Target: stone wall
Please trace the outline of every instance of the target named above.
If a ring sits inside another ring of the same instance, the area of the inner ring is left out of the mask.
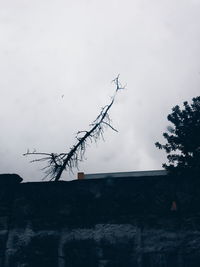
[[[116,178],[109,178],[97,180],[86,180],[67,182],[46,182],[20,183],[20,177],[15,175],[0,175],[0,267],[86,267],[155,267],[200,267],[200,182],[195,178],[188,177],[178,178],[167,177]]]

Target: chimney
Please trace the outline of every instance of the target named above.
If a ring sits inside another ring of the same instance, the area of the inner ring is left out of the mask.
[[[80,180],[84,179],[84,175],[85,177],[84,172],[78,172],[77,175],[77,179]]]

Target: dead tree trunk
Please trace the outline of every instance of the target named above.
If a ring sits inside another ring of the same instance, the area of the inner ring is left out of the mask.
[[[68,153],[59,153],[61,154],[53,153],[31,152],[27,151],[27,153],[23,154],[24,156],[31,155],[36,155],[41,156],[41,158],[35,159],[30,162],[46,161],[49,163],[43,169],[46,173],[45,177],[51,176],[50,180],[58,181],[60,178],[64,170],[68,169],[71,170],[75,167],[79,167],[78,166],[79,161],[82,161],[86,150],[86,146],[87,142],[97,141],[99,138],[103,137],[105,127],[110,127],[112,130],[117,131],[113,126],[112,128],[109,115],[109,111],[113,105],[117,94],[119,90],[124,89],[119,81],[119,74],[113,81],[116,87],[114,94],[111,99],[111,102],[107,105],[103,107],[100,113],[95,120],[90,126],[91,126],[90,130],[86,131],[81,131],[77,132],[76,140],[77,140],[76,144],[72,147]]]

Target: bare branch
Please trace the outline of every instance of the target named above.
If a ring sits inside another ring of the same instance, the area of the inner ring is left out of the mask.
[[[78,168],[78,163],[83,160],[86,149],[88,142],[92,143],[93,141],[97,142],[100,138],[104,140],[103,133],[104,135],[104,128],[108,126],[108,127],[117,132],[117,130],[111,125],[111,121],[109,116],[109,112],[114,103],[116,95],[117,95],[118,91],[124,89],[119,80],[119,75],[112,81],[116,87],[114,94],[111,99],[110,103],[102,108],[96,119],[90,125],[90,130],[86,131],[77,131],[76,136],[77,143],[72,147],[68,153],[62,153],[58,154],[54,153],[39,153],[35,151],[31,152],[27,151],[28,152],[22,155],[26,156],[35,155],[42,156],[41,158],[32,160],[32,162],[45,161],[49,163],[42,169],[45,170],[45,178],[50,176],[50,180],[58,181],[60,178],[64,170],[68,169],[70,172],[74,168]]]
[[[101,122],[111,128],[112,130],[118,132],[118,130],[117,130],[108,123],[106,122]]]

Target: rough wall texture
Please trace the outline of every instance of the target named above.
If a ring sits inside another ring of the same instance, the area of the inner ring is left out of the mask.
[[[197,179],[189,177],[179,179],[166,177],[142,178],[136,179],[132,178],[118,179],[109,178],[98,180],[88,180],[65,182],[20,183],[20,178],[15,175],[0,175],[0,267],[86,267],[156,267],[200,267],[200,183]],[[174,200],[177,210],[172,210]]]

